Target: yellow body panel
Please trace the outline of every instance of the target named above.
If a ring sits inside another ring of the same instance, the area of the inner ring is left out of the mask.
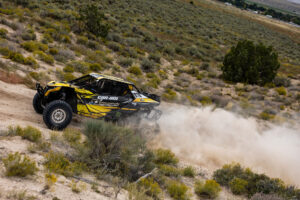
[[[58,91],[62,88],[60,87],[55,87],[55,88],[48,90],[45,94],[45,96],[47,96],[52,92]]]
[[[47,84],[48,86],[57,87],[71,87],[71,85],[67,83],[62,82],[58,82],[52,81]]]
[[[154,100],[149,98],[137,98],[132,102],[141,102],[152,103],[156,103],[154,102],[159,103]]]

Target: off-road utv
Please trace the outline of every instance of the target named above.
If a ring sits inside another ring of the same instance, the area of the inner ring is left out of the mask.
[[[37,113],[43,114],[43,119],[48,128],[59,130],[64,129],[71,121],[73,113],[97,119],[101,118],[106,120],[115,121],[135,115],[135,116],[144,117],[151,120],[157,120],[161,115],[161,111],[154,108],[160,104],[160,97],[156,95],[143,92],[136,88],[134,84],[119,78],[96,73],[92,73],[68,82],[60,82],[50,81],[44,89],[38,82],[36,85],[37,92],[33,99],[33,107]]]

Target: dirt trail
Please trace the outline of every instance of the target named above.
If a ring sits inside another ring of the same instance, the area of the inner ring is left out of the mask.
[[[46,128],[42,121],[42,117],[36,113],[33,109],[32,104],[32,99],[35,93],[35,91],[27,88],[23,85],[14,85],[10,84],[0,81],[0,129],[6,129],[10,125],[32,125],[36,126],[40,128]]]

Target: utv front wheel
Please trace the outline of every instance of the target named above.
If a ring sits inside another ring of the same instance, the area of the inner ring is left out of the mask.
[[[33,99],[33,107],[36,112],[36,113],[41,114],[43,113],[43,108],[41,102],[42,104],[41,100],[42,101],[41,97],[39,93],[36,93]]]
[[[61,130],[68,126],[72,119],[72,110],[71,106],[67,103],[63,101],[59,100],[56,100],[48,104],[44,110],[43,115],[43,119],[48,128],[56,130]]]

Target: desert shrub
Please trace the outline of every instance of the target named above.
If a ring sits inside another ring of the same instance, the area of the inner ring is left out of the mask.
[[[129,184],[126,188],[126,189],[128,192],[128,196],[129,200],[153,200],[153,198],[152,198],[146,194],[147,191],[148,190],[142,187],[140,187],[136,184]]]
[[[50,54],[53,55],[54,55],[58,54],[59,51],[55,48],[50,48],[49,51]]]
[[[74,67],[70,65],[66,65],[63,69],[64,72],[69,72],[70,73],[74,72]]]
[[[79,130],[71,128],[68,128],[64,130],[63,133],[63,138],[70,143],[70,144],[75,145],[79,142],[80,142],[81,138],[81,132]]]
[[[130,129],[122,127],[100,120],[90,120],[85,123],[83,132],[87,137],[86,146],[87,150],[85,152],[81,152],[80,157],[91,169],[96,171],[101,170],[105,168],[107,172],[116,175],[132,180],[137,178],[137,171],[150,170],[147,166],[150,163],[148,159],[146,159],[147,152],[145,149],[144,142],[139,135],[136,134]]]
[[[229,186],[231,190],[232,193],[237,195],[246,194],[247,192],[247,187],[248,183],[247,181],[240,178],[236,178],[232,179],[229,183]]]
[[[196,173],[194,168],[190,166],[186,167],[183,169],[183,175],[189,177],[195,177]]]
[[[46,160],[44,164],[47,169],[51,172],[52,172],[64,175],[65,176],[70,176],[77,175],[81,174],[84,169],[85,169],[85,165],[84,164],[79,162],[75,162],[73,163],[68,160],[62,153],[54,152],[53,153],[52,151],[45,155],[46,159]]]
[[[188,187],[184,184],[174,180],[173,180],[169,181],[169,182],[167,186],[167,190],[171,197],[177,200],[184,200],[188,199],[187,190],[188,192]]]
[[[49,152],[51,149],[51,143],[43,141],[39,141],[38,143],[34,144],[30,144],[27,149],[30,153],[35,153],[39,151],[45,152]]]
[[[148,59],[144,58],[141,63],[141,67],[143,71],[148,72],[154,72],[156,67],[155,63],[154,63]]]
[[[212,104],[212,102],[211,98],[207,96],[203,96],[200,101],[203,106],[204,106]]]
[[[168,165],[163,164],[159,166],[160,171],[163,175],[173,177],[177,177],[181,175],[181,170],[176,168],[176,167]]]
[[[221,190],[221,188],[219,184],[214,180],[206,180],[205,183],[203,183],[199,181],[196,182],[194,188],[195,192],[198,196],[207,198],[212,199],[214,199],[219,196],[218,195]]]
[[[96,71],[97,72],[102,70],[102,66],[101,65],[97,63],[92,63],[94,64],[90,64],[89,69],[92,71]]]
[[[147,73],[147,77],[150,78],[150,79],[147,85],[149,85],[149,86],[154,88],[158,88],[158,86],[161,82],[161,81],[157,76],[156,74],[152,73]]]
[[[259,118],[260,118],[264,120],[271,120],[275,118],[275,115],[270,113],[266,111],[264,111],[259,114]]]
[[[8,48],[4,47],[0,47],[0,54],[2,54],[4,56],[8,56],[10,53],[11,52]]]
[[[6,169],[6,175],[9,176],[14,176],[25,177],[28,175],[33,175],[38,169],[35,162],[31,160],[28,156],[24,155],[22,156],[20,153],[16,152],[15,154],[11,153],[6,157],[2,159],[3,162]]]
[[[120,51],[121,49],[121,48],[120,44],[119,44],[115,42],[108,42],[107,46],[112,50],[116,52]]]
[[[6,36],[8,32],[6,29],[2,28],[0,28],[0,37],[2,38],[6,38]]]
[[[12,136],[20,136],[24,139],[26,139],[33,142],[39,142],[42,136],[40,130],[31,126],[26,126],[28,127],[23,128],[19,126],[14,126],[16,127],[10,126],[8,128],[7,135]]]
[[[37,69],[38,67],[38,65],[36,61],[33,57],[29,56],[26,58],[25,59],[25,64],[30,66],[34,69]]]
[[[122,66],[123,67],[128,67],[132,65],[133,61],[132,59],[123,57],[120,57],[118,60],[118,64]]]
[[[66,62],[69,60],[73,60],[75,57],[75,53],[72,51],[68,49],[59,49],[58,53],[54,55],[55,60],[65,63]]]
[[[144,178],[140,180],[139,185],[141,187],[145,188],[145,193],[150,196],[154,198],[158,199],[160,195],[162,192],[162,191],[158,183],[152,178]]]
[[[175,100],[177,96],[176,92],[169,88],[168,87],[164,93],[163,92],[162,98],[167,101],[173,101]]]
[[[176,165],[178,162],[178,158],[176,158],[175,154],[169,150],[167,149],[158,149],[154,151],[155,158],[154,160],[156,164],[169,164]]]
[[[16,5],[20,5],[24,7],[28,6],[30,1],[28,0],[13,0],[12,3],[13,1]]]
[[[282,86],[285,87],[289,87],[291,84],[291,82],[289,78],[282,76],[276,76],[273,82],[274,82],[275,86],[278,87]]]
[[[39,50],[44,52],[48,50],[48,46],[44,44],[34,41],[28,41],[21,44],[21,46],[26,50],[30,52],[38,51]]]
[[[252,196],[250,200],[284,200],[284,198],[277,196],[279,195],[274,194],[270,194],[256,193],[256,194]]]
[[[160,64],[160,60],[161,56],[157,53],[155,54],[150,54],[148,58],[151,60],[152,60],[157,63]]]
[[[282,86],[280,87],[279,87],[275,89],[278,94],[281,95],[286,96],[287,92],[285,88]]]
[[[128,72],[133,74],[137,76],[138,76],[142,75],[142,71],[141,71],[140,67],[133,65],[135,66],[131,66],[128,70]]]
[[[42,136],[41,131],[36,128],[35,128],[31,126],[27,126],[27,127],[23,129],[20,131],[19,131],[18,135],[19,135],[24,139],[26,139],[33,142],[38,142],[41,138]]]
[[[21,34],[22,39],[26,41],[31,40],[35,40],[36,38],[36,34],[35,36],[34,30],[30,29],[28,30],[27,30]]]
[[[34,53],[38,58],[46,63],[51,64],[49,65],[53,65],[54,64],[54,60],[53,56],[47,54],[41,51],[35,51]]]
[[[272,194],[272,193],[277,194],[287,199],[300,194],[298,190],[295,187],[287,186],[281,181],[283,180],[271,178],[263,174],[259,174],[253,173],[250,169],[246,168],[246,169],[242,168],[239,164],[232,164],[230,165],[224,165],[222,168],[215,171],[213,176],[216,181],[220,184],[231,188],[233,192],[237,193],[245,194],[250,197],[257,193]]]
[[[86,46],[91,49],[96,50],[94,49],[99,49],[100,47],[98,42],[97,41],[89,40]]]
[[[50,43],[52,43],[54,40],[52,36],[50,36],[52,35],[48,33],[44,33],[42,39],[42,41],[41,42],[45,44]]]
[[[83,74],[88,72],[89,68],[89,64],[81,61],[74,61],[68,64],[69,65],[73,66],[75,71],[78,72],[83,73]]]
[[[13,61],[23,64],[27,63],[26,62],[26,59],[21,53],[10,51],[8,57],[10,59]]]
[[[87,45],[88,41],[88,38],[84,36],[78,36],[77,39],[77,44]]]
[[[72,73],[68,72],[67,73],[63,73],[63,80],[66,81],[70,81],[75,79],[76,78]]]
[[[80,21],[84,23],[84,28],[90,32],[97,36],[106,37],[108,33],[110,26],[104,23],[103,24],[104,15],[100,10],[95,4],[88,4],[80,9],[79,11],[80,17]]]
[[[222,67],[223,77],[226,80],[234,82],[242,82],[250,84],[255,84],[264,85],[269,82],[273,81],[280,66],[277,53],[273,51],[273,49],[271,46],[267,47],[260,43],[256,45],[253,42],[246,40],[238,42],[237,46],[231,48],[230,52],[225,56]]]

